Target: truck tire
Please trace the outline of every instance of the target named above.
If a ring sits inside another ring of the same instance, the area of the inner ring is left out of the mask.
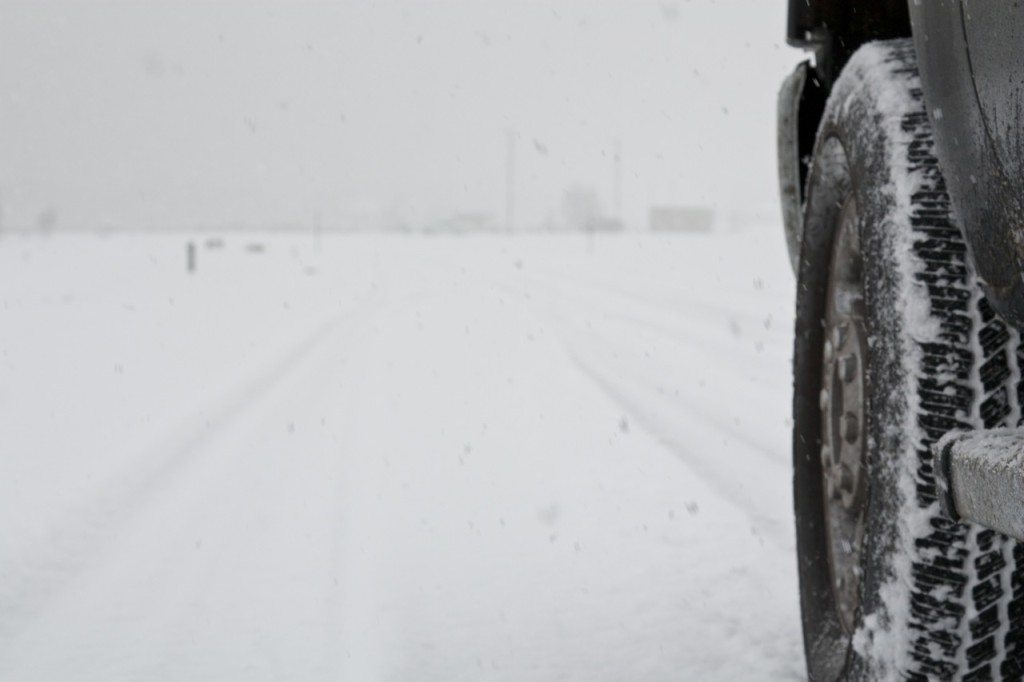
[[[981,292],[934,153],[931,129],[920,89],[912,42],[900,40],[867,44],[854,55],[835,84],[820,125],[807,186],[798,282],[794,367],[794,490],[802,619],[808,674],[813,680],[906,679],[1014,679],[1024,674],[1024,547],[992,531],[951,521],[938,513],[930,447],[947,431],[1019,425],[1024,397],[1018,334],[997,318]]]

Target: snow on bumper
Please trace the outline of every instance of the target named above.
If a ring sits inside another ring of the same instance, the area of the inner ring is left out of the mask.
[[[995,429],[970,432],[956,432],[945,435],[935,446],[936,461],[935,472],[940,505],[944,514],[952,519],[970,521],[1003,533],[1019,540],[1024,540],[1024,429]]]

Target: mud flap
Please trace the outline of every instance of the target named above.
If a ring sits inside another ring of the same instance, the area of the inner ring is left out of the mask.
[[[802,215],[804,188],[815,137],[824,107],[826,93],[818,82],[808,61],[803,61],[784,81],[779,92],[777,104],[777,151],[781,207],[788,253],[795,274],[797,267],[802,237]]]
[[[786,241],[791,264],[795,273],[797,269],[801,237],[802,237],[800,152],[798,135],[799,105],[808,69],[808,61],[798,65],[791,75],[785,79],[779,91],[777,110],[777,150],[781,205]]]

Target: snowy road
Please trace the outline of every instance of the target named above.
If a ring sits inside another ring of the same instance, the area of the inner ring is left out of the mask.
[[[777,225],[735,235],[481,238],[290,237],[228,234],[221,246],[198,239],[198,271],[185,273],[185,237],[74,236],[0,239],[0,660],[1,680],[578,680],[799,679],[802,674],[789,485],[789,409],[792,278]]]

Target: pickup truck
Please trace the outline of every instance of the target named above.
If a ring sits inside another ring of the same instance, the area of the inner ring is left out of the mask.
[[[936,679],[991,680],[1024,677],[1024,541],[1024,388],[1022,335],[1024,317],[1024,9],[1019,3],[975,0],[789,0],[787,41],[811,53],[782,84],[778,106],[779,175],[786,240],[797,279],[793,416],[794,497],[802,621],[808,674],[813,680]]]

